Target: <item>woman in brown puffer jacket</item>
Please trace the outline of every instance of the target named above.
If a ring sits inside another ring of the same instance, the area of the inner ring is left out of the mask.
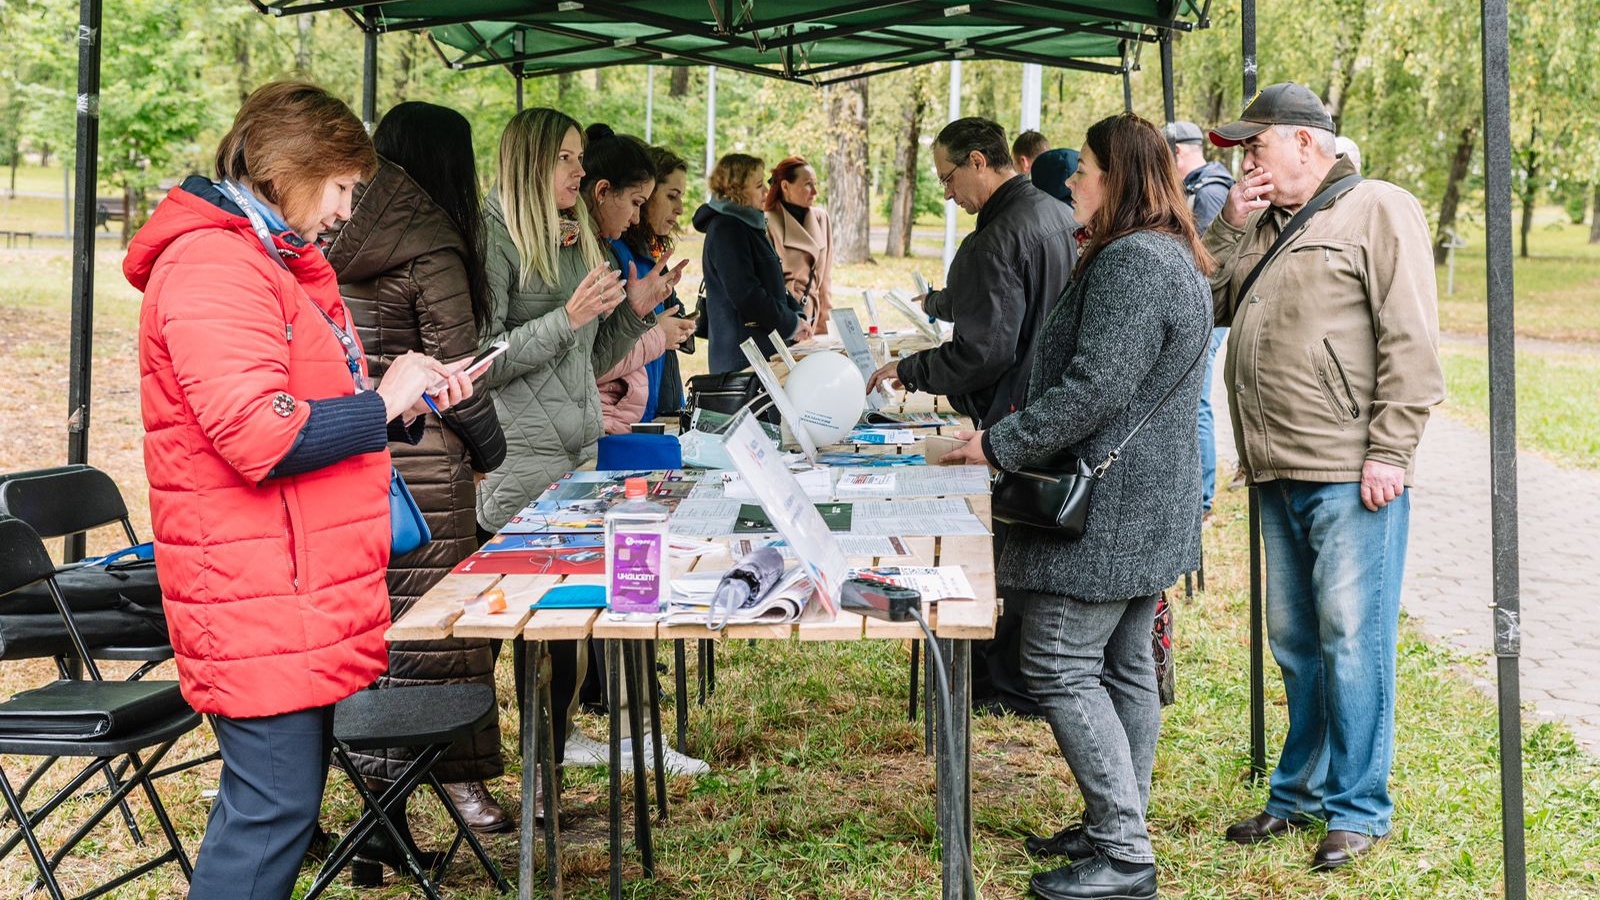
[[[400,103],[385,115],[373,137],[383,161],[374,177],[357,189],[351,216],[326,253],[360,332],[372,372],[381,373],[391,359],[409,350],[420,350],[445,361],[474,355],[488,301],[483,271],[482,226],[469,123],[455,111],[427,103]],[[429,524],[433,540],[410,554],[391,560],[387,578],[393,616],[397,618],[477,546],[474,473],[490,472],[504,460],[505,442],[489,394],[485,391],[439,418],[429,417],[424,438],[416,447],[394,448],[394,460]],[[497,726],[451,749],[434,769],[454,804],[475,831],[500,831],[513,824],[482,783],[504,773]],[[445,639],[390,644],[390,668],[378,686],[475,682],[493,685],[494,653],[486,639]],[[356,755],[357,766],[370,778],[392,779],[408,760],[402,751]]]

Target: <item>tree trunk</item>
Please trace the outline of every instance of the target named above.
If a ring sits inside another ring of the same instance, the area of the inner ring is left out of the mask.
[[[1537,198],[1537,185],[1536,181],[1538,170],[1537,151],[1529,149],[1526,156],[1524,188],[1521,194],[1522,210],[1520,233],[1520,249],[1519,256],[1524,259],[1529,258],[1529,246],[1528,242],[1533,222],[1534,205]]]
[[[1445,265],[1451,239],[1450,235],[1456,223],[1460,197],[1460,185],[1468,173],[1475,144],[1475,125],[1470,125],[1461,129],[1458,144],[1452,162],[1440,207],[1437,235],[1434,250],[1435,266]]]
[[[829,212],[831,218],[835,262],[843,264],[870,261],[869,230],[868,137],[869,129],[867,83],[862,77],[825,88],[825,100],[830,138],[827,152]],[[847,76],[861,73],[862,67],[854,67],[842,73]]]
[[[389,39],[399,38],[400,48],[394,69],[393,88],[393,99],[396,104],[410,100],[410,91],[417,66],[419,42],[423,39],[415,32],[406,32]]]
[[[896,175],[885,249],[885,254],[890,257],[910,257],[915,211],[921,119],[925,111],[926,99],[918,83],[913,88],[915,94],[905,105],[902,119],[903,125],[902,133],[896,139],[894,171]]]
[[[685,66],[672,66],[670,70],[669,97],[678,98],[687,96],[689,88],[689,68]]]
[[[296,17],[297,35],[297,41],[295,55],[295,68],[297,75],[309,78],[312,59],[311,36],[314,14],[309,14]]]
[[[251,72],[251,48],[253,37],[253,29],[247,26],[234,31],[234,47],[236,88],[240,106],[247,99],[253,86],[253,76]]]
[[[565,72],[557,75],[558,106],[564,109],[567,105],[567,99],[572,87],[574,78],[573,73]]]
[[[1594,189],[1591,216],[1591,232],[1589,238],[1589,244],[1600,244],[1600,182],[1596,182]]]

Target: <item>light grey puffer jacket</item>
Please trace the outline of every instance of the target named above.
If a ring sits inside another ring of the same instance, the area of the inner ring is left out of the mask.
[[[486,267],[492,304],[491,322],[481,337],[483,346],[505,337],[511,345],[479,382],[490,389],[507,444],[506,461],[480,484],[477,497],[477,523],[486,530],[497,530],[559,476],[594,458],[603,427],[595,374],[611,369],[655,322],[654,314],[640,319],[625,301],[610,314],[573,331],[564,306],[589,269],[576,245],[558,251],[558,285],[548,285],[535,275],[523,286],[519,256],[512,242],[496,194],[492,191],[485,205],[486,235]]]

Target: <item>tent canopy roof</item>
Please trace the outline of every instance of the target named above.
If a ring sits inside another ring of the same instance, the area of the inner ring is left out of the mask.
[[[524,77],[630,64],[713,65],[780,78],[821,84],[948,59],[995,59],[1118,73],[1127,65],[1134,44],[1159,40],[1165,32],[1205,27],[1209,0],[1072,0],[1065,2],[982,0],[960,4],[935,0],[458,0],[252,0],[264,11],[278,16],[341,9],[370,31],[427,30],[446,65],[459,69],[504,65]]]

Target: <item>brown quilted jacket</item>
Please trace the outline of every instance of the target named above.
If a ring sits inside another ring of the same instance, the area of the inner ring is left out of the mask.
[[[478,331],[473,319],[461,236],[447,216],[401,168],[385,160],[371,181],[358,187],[350,218],[326,252],[339,277],[341,291],[358,327],[372,373],[379,378],[392,359],[411,349],[448,361],[472,355],[478,348]],[[391,560],[387,578],[393,616],[398,617],[457,563],[477,549],[473,469],[493,469],[504,456],[504,440],[487,390],[446,413],[454,428],[429,415],[423,440],[414,447],[392,446],[394,460],[428,522],[434,540],[410,554]],[[451,639],[389,644],[389,671],[379,685],[493,682],[494,657],[488,640]],[[497,729],[485,729],[472,743],[454,746],[436,770],[443,782],[481,780],[502,774]],[[391,753],[357,757],[358,766],[369,776],[389,777],[397,773],[404,757]],[[484,459],[475,459],[458,432],[478,435]]]

